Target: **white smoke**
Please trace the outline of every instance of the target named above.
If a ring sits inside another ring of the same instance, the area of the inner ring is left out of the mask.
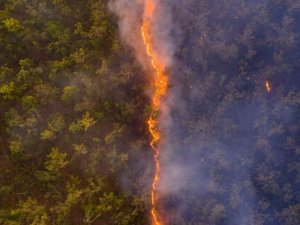
[[[146,68],[149,63],[149,59],[146,55],[146,50],[143,41],[141,33],[141,28],[143,20],[143,16],[144,6],[147,0],[111,0],[109,3],[110,10],[116,14],[118,18],[118,22],[120,34],[122,39],[125,43],[133,49],[137,58],[141,64]],[[155,12],[153,18],[146,18],[150,20],[153,45],[155,51],[159,58],[159,59],[166,68],[171,66],[173,61],[173,57],[175,50],[175,46],[173,41],[171,37],[172,23],[170,8],[162,3],[164,2],[160,0],[153,0],[155,7]]]
[[[146,19],[150,22],[151,30],[152,48],[161,64],[159,65],[164,65],[170,83],[172,82],[171,75],[168,70],[175,65],[174,60],[174,56],[176,49],[176,41],[173,33],[180,33],[173,25],[171,10],[173,4],[168,4],[168,2],[160,0],[151,0],[154,4],[155,8],[153,17],[144,19],[144,9],[146,2],[150,0],[111,0],[109,3],[109,9],[117,15],[120,35],[125,44],[132,48],[136,57],[145,70],[147,76],[154,76],[153,70],[149,57],[146,53],[146,49],[143,40],[141,29],[143,20]],[[166,97],[161,105],[159,117],[159,128],[163,134],[161,146],[161,166],[163,170],[161,172],[161,178],[159,186],[160,197],[165,197],[162,195],[179,192],[184,184],[178,177],[184,177],[187,172],[185,168],[176,164],[172,164],[169,159],[168,156],[172,155],[172,150],[167,142],[171,141],[168,137],[168,129],[172,126],[173,122],[170,116],[170,110],[176,106],[176,102],[178,102],[180,91],[176,91],[170,86]]]

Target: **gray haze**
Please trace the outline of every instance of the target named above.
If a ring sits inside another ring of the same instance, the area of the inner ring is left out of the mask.
[[[169,1],[157,1],[159,8],[157,16],[153,21],[155,47],[160,50],[160,54],[165,61],[170,82],[168,95],[162,107],[161,128],[164,135],[162,146],[162,177],[160,187],[160,208],[166,224],[179,225],[185,224],[194,225],[266,225],[297,224],[300,220],[298,213],[300,208],[299,201],[299,169],[295,169],[300,156],[295,149],[300,145],[296,137],[299,133],[299,89],[300,81],[298,77],[300,57],[299,29],[297,25],[300,21],[299,1],[293,0],[284,1],[278,0],[249,1],[243,0],[201,1],[195,0]],[[141,54],[142,45],[139,30],[142,19],[143,1],[131,1],[119,0],[110,2],[111,9],[118,15],[121,35],[126,43],[132,47],[142,65],[147,65],[145,55]],[[265,88],[265,80],[271,81],[272,92],[268,94]]]

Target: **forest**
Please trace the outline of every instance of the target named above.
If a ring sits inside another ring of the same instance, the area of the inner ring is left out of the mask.
[[[151,100],[149,96],[149,74],[136,55],[135,51],[120,35],[120,19],[109,7],[110,2],[144,2],[135,0],[0,0],[0,225],[151,225],[150,210],[150,192],[154,171],[153,154],[149,145],[151,137],[146,122],[151,112]],[[167,121],[162,121],[161,131],[164,135],[161,157],[161,181],[159,191],[159,211],[165,225],[300,225],[300,217],[300,2],[296,0],[156,0],[171,13],[170,31],[174,45],[173,63],[166,71],[170,80],[166,102],[169,112]],[[266,87],[266,82],[270,83],[270,92]]]
[[[140,74],[141,70],[130,51],[120,43],[116,23],[108,12],[105,1],[99,0],[83,1],[37,0],[32,1],[22,0],[9,0],[0,2],[0,125],[0,224],[6,225],[87,224],[146,224],[146,192],[139,192],[143,187],[139,179],[147,173],[146,164],[137,172],[133,166],[140,157],[147,158],[151,157],[147,150],[147,131],[144,124],[147,114],[148,99],[142,93],[146,83]]]

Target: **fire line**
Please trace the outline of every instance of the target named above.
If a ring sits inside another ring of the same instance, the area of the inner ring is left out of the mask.
[[[143,22],[141,29],[143,40],[148,57],[154,72],[153,80],[153,84],[154,90],[151,101],[152,109],[149,118],[147,122],[149,131],[152,139],[150,145],[154,152],[155,174],[152,182],[151,199],[151,209],[152,225],[163,225],[157,207],[157,187],[159,183],[160,179],[160,173],[161,167],[159,158],[161,149],[160,148],[161,133],[158,127],[158,120],[157,116],[160,110],[162,99],[165,95],[168,87],[168,78],[164,72],[165,66],[161,63],[157,54],[154,49],[152,39],[150,19],[154,17],[155,3],[151,0],[146,0],[145,4]]]

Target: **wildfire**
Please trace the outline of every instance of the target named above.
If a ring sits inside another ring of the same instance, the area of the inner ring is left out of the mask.
[[[160,178],[160,162],[159,158],[160,154],[160,150],[159,143],[161,139],[161,134],[158,127],[158,121],[157,116],[159,112],[161,104],[162,99],[165,95],[168,87],[168,79],[164,71],[165,67],[160,61],[157,54],[154,49],[153,46],[151,34],[151,28],[150,19],[154,17],[155,3],[151,0],[146,0],[144,12],[143,24],[141,28],[141,32],[146,50],[148,56],[152,66],[155,73],[153,79],[154,92],[152,96],[152,110],[150,116],[148,120],[148,128],[152,138],[150,145],[154,151],[155,171],[155,175],[152,183],[151,198],[151,204],[152,208],[151,211],[152,221],[153,225],[164,225],[161,221],[157,207],[157,186],[159,182]]]
[[[270,82],[267,80],[265,83],[265,87],[267,92],[271,92],[272,89],[271,86]]]

